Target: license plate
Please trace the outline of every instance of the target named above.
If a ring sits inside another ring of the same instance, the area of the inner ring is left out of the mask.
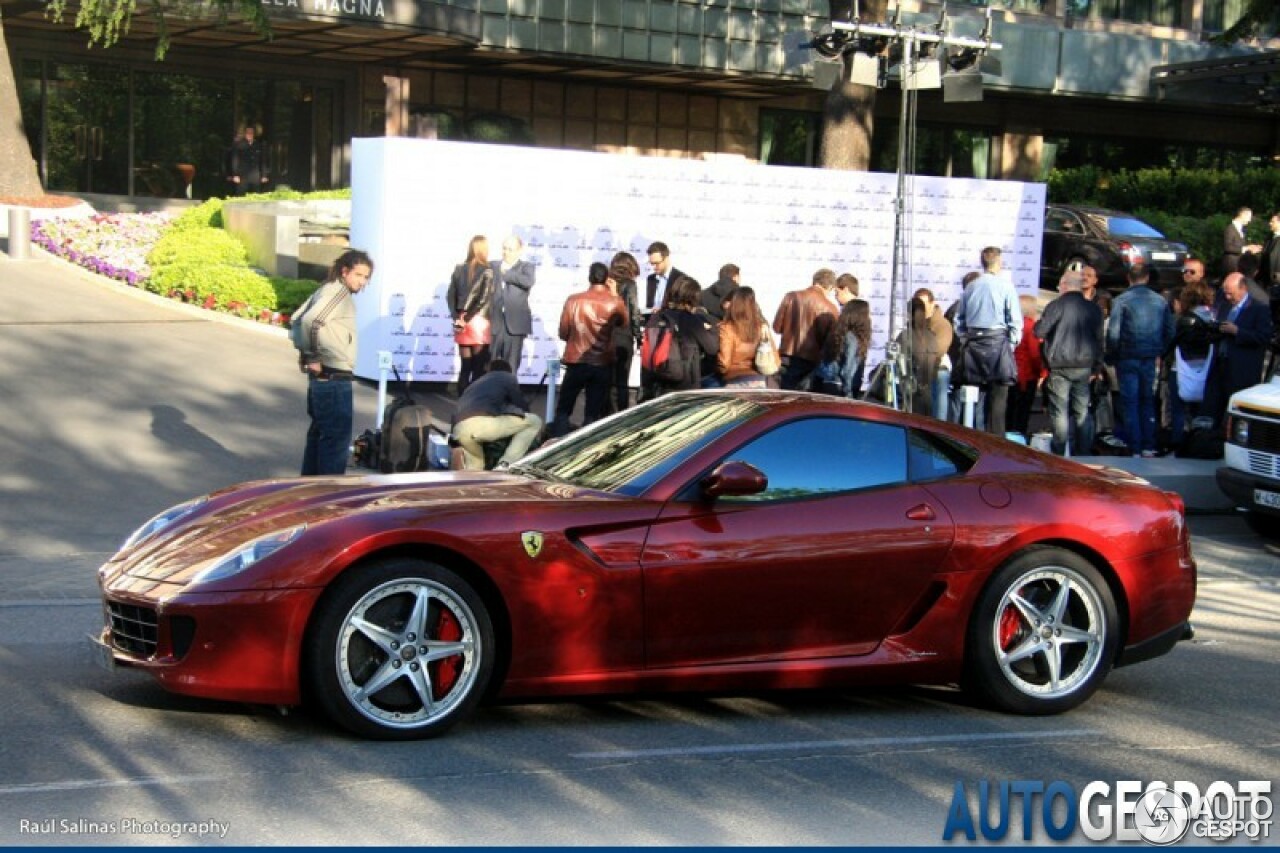
[[[1280,509],[1280,493],[1273,492],[1260,489],[1254,489],[1254,501],[1257,505]]]
[[[112,647],[105,643],[97,636],[89,635],[86,638],[94,658],[95,663],[101,668],[108,671],[112,671],[116,669],[116,663]]]
[[[1172,261],[1176,260],[1176,253],[1170,252],[1152,252],[1152,259],[1155,261]]]

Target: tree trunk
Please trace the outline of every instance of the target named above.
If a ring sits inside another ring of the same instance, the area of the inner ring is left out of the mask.
[[[875,87],[841,81],[835,84],[827,95],[824,105],[821,157],[821,166],[825,168],[868,172],[871,166],[871,148],[874,125],[874,110],[877,92]],[[845,58],[846,70],[849,60]]]
[[[823,121],[821,166],[825,168],[859,171],[869,171],[871,167],[871,149],[877,88],[846,82],[840,82],[833,86],[825,101]],[[861,21],[869,24],[885,21],[889,0],[861,0],[860,7]],[[843,58],[846,81],[851,68],[851,56]]]
[[[18,99],[17,83],[11,62],[4,33],[3,18],[0,12],[0,198],[8,196],[27,198],[43,196],[43,189],[39,180],[37,169],[23,125]]]

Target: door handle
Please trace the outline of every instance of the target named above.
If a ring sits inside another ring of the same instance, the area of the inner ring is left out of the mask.
[[[76,158],[83,158],[86,153],[86,130],[85,125],[77,125],[72,129],[74,151]]]
[[[103,158],[103,128],[99,126],[91,128],[91,156],[96,160],[101,161]]]
[[[906,514],[908,519],[918,521],[931,521],[936,520],[936,513],[930,505],[926,504],[920,504],[908,510]]]

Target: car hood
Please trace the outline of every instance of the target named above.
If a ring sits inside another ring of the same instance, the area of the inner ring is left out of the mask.
[[[340,520],[377,513],[422,519],[424,509],[437,519],[499,504],[508,506],[617,499],[611,494],[509,474],[486,472],[438,473],[309,478],[252,482],[214,493],[198,511],[112,559],[124,563],[124,572],[132,577],[175,583],[185,581],[259,537],[307,524],[307,538],[321,537]]]
[[[1280,415],[1280,376],[1272,378],[1269,382],[1253,386],[1238,392],[1233,395],[1230,402],[1233,410],[1252,409],[1268,415]]]

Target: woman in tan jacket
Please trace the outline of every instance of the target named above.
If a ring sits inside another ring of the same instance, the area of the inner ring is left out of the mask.
[[[765,377],[757,371],[755,364],[757,349],[766,334],[771,334],[755,298],[754,291],[749,287],[738,287],[732,291],[724,318],[719,327],[718,373],[727,387],[744,388],[767,388]]]

